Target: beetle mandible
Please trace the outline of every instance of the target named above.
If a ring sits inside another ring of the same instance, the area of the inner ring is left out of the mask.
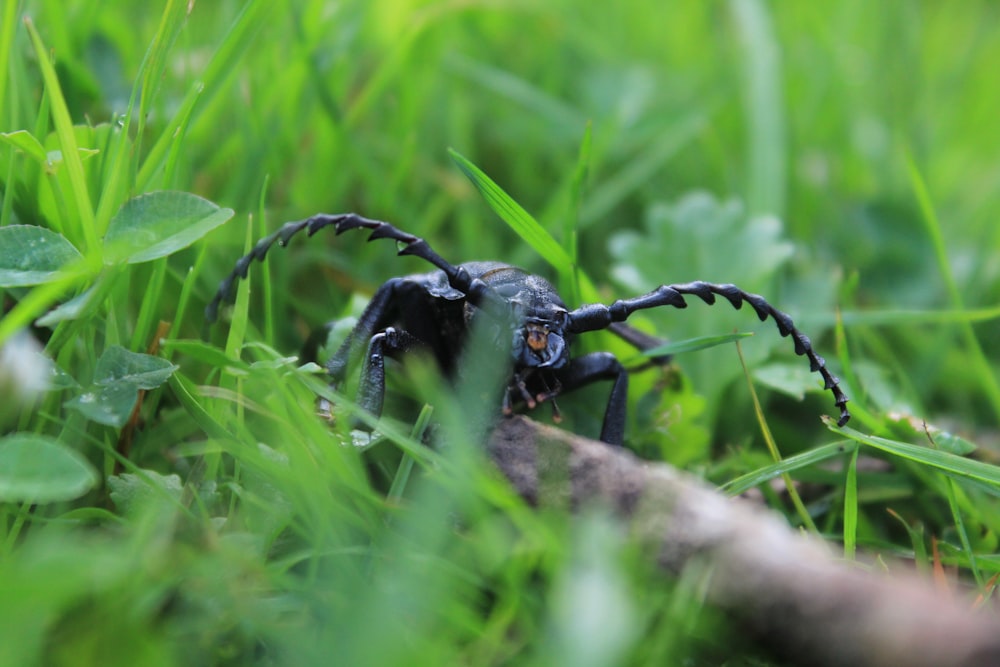
[[[715,284],[701,281],[663,286],[636,298],[615,300],[611,305],[591,304],[569,310],[549,281],[513,266],[491,260],[453,265],[437,254],[426,241],[388,223],[348,213],[317,215],[283,225],[278,231],[260,240],[248,254],[239,259],[206,308],[205,318],[212,323],[237,278],[245,278],[254,260],[263,261],[274,243],[284,246],[303,229],[310,236],[331,225],[337,235],[352,229],[370,229],[369,241],[386,237],[402,245],[397,254],[417,256],[438,268],[435,272],[392,278],[376,291],[352,332],[325,365],[335,387],[345,379],[351,361],[366,347],[357,403],[377,417],[381,414],[385,389],[384,359],[417,348],[429,350],[445,373],[451,373],[458,356],[456,345],[462,342],[472,319],[483,314],[511,326],[511,372],[504,392],[502,410],[508,415],[519,401],[531,409],[560,395],[596,381],[611,380],[612,387],[604,415],[600,438],[611,445],[623,444],[628,377],[625,367],[609,352],[594,352],[573,358],[569,353],[574,335],[608,328],[640,348],[642,344],[620,326],[634,311],[662,306],[686,308],[685,295],[695,296],[711,306],[720,295],[736,309],[748,302],[761,320],[773,319],[781,336],[792,336],[795,352],[809,360],[811,371],[819,373],[841,412],[837,424],[842,427],[850,419],[845,393],[807,337],[795,327],[790,316],[774,308],[763,297],[746,292],[731,284]]]

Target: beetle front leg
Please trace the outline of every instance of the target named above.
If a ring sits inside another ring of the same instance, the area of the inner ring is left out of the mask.
[[[568,365],[556,373],[557,380],[562,383],[562,391],[566,392],[602,380],[613,380],[613,384],[604,415],[600,440],[612,445],[622,445],[624,437],[628,383],[627,371],[615,356],[608,352],[595,352],[572,359]]]
[[[390,327],[370,338],[361,371],[356,401],[358,406],[376,418],[380,417],[383,409],[385,390],[385,357],[408,351],[419,344],[418,340],[407,332],[393,327]],[[332,419],[332,406],[328,400],[321,398],[318,404],[318,412],[323,418]],[[336,379],[330,386],[336,390],[338,383]]]
[[[395,278],[384,283],[375,293],[353,329],[335,353],[326,361],[325,366],[331,378],[330,387],[336,390],[346,377],[352,361],[358,357],[367,341],[367,351],[359,389],[359,404],[374,415],[379,416],[382,408],[384,388],[384,356],[386,352],[404,351],[417,343],[415,337],[404,331],[387,326],[395,321],[400,311],[399,303],[418,301],[425,292],[420,284],[409,278]],[[303,358],[307,361],[314,361],[329,329],[328,324],[312,334],[304,345]],[[317,409],[321,417],[332,419],[332,406],[328,400],[320,398]]]
[[[357,401],[360,406],[375,417],[380,417],[382,412],[385,392],[385,357],[411,349],[418,341],[406,332],[395,328],[390,327],[371,337],[365,358],[365,363],[361,371]]]

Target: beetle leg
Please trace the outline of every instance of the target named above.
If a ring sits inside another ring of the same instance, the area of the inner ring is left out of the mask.
[[[366,345],[365,364],[361,372],[358,394],[358,404],[377,417],[381,413],[384,396],[384,355],[409,350],[422,340],[402,329],[388,326],[397,321],[400,303],[416,303],[427,293],[420,284],[409,278],[394,278],[383,284],[372,297],[353,329],[335,353],[326,361],[325,366],[331,378],[330,386],[336,390],[346,377],[352,360],[357,359]],[[311,334],[304,347],[302,355],[306,361],[315,361],[319,349],[329,329],[328,325]],[[320,415],[327,419],[332,419],[332,407],[328,400],[320,398],[317,409]]]
[[[333,384],[341,382],[347,374],[351,360],[356,359],[367,342],[378,332],[384,329],[396,319],[401,295],[407,290],[412,288],[412,282],[404,278],[395,278],[386,282],[376,291],[360,316],[356,325],[338,349],[327,361],[325,365]],[[303,353],[310,360],[307,355],[315,355],[317,348],[311,348],[312,336],[310,338]]]
[[[563,386],[561,382],[558,378],[551,378],[555,381],[552,387],[548,383],[543,377],[542,382],[545,388],[542,392],[539,393],[534,397],[538,404],[545,402],[549,403],[551,407],[553,421],[558,424],[562,422],[562,416],[555,399],[559,395],[563,392]]]
[[[542,373],[538,373],[536,368],[527,368],[515,374],[505,388],[502,400],[502,415],[507,416],[513,415],[513,402],[512,395],[516,393],[519,398],[529,410],[534,408],[543,403],[548,402],[551,406],[554,422],[559,423],[562,418],[559,409],[554,400],[563,390],[563,386],[559,379]],[[530,379],[541,384],[542,390],[536,393],[527,385]],[[554,381],[553,385],[549,385],[549,379]]]
[[[534,409],[537,404],[536,399],[528,389],[527,384],[527,379],[534,373],[535,368],[527,368],[522,372],[516,373],[513,378],[511,384],[511,388],[516,388],[521,398],[529,409]]]
[[[552,396],[549,400],[551,406],[552,414],[552,418],[554,423],[558,424],[562,422],[562,416],[557,404]]]
[[[562,391],[567,392],[599,380],[613,380],[613,384],[606,408],[600,437],[601,441],[614,445],[621,445],[624,437],[628,375],[626,370],[615,356],[608,352],[595,352],[572,359],[567,366],[556,371],[556,376],[562,387]]]
[[[508,417],[513,415],[513,402],[511,398],[511,390],[509,386],[504,389],[501,407],[503,416]]]
[[[360,378],[357,401],[360,406],[377,418],[381,416],[385,392],[385,356],[392,356],[393,353],[405,352],[420,342],[405,331],[390,327],[372,336],[370,340]]]
[[[563,387],[558,378],[554,378],[554,386],[549,386],[547,382],[543,379],[544,391],[538,393],[535,397],[536,402],[540,404],[547,401],[551,401],[563,391]]]
[[[385,357],[397,352],[404,352],[419,344],[418,340],[404,331],[390,327],[370,337],[365,358],[365,363],[361,371],[357,397],[357,405],[376,418],[381,416],[385,392]],[[317,404],[317,411],[320,416],[328,420],[333,420],[332,405],[328,400],[321,397]],[[335,379],[330,386],[336,390],[338,383]]]
[[[686,308],[685,295],[694,295],[710,305],[715,303],[716,294],[728,300],[734,308],[739,309],[747,301],[762,321],[770,317],[774,320],[780,334],[792,337],[796,354],[806,356],[810,363],[811,371],[819,373],[824,381],[824,388],[831,391],[841,412],[837,426],[844,426],[851,417],[846,405],[849,399],[839,386],[839,381],[826,367],[825,361],[813,348],[809,338],[795,327],[790,316],[776,309],[759,295],[748,293],[731,284],[715,284],[698,281],[684,284],[664,285],[644,295],[630,299],[617,300],[609,306],[601,304],[585,305],[567,314],[569,332],[576,333],[604,329],[616,322],[622,322],[637,310],[663,306]]]

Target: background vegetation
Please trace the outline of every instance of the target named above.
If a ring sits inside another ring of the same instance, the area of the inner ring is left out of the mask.
[[[734,493],[754,488],[771,506],[836,543],[882,555],[890,569],[916,566],[988,597],[998,568],[997,448],[1000,263],[998,12],[996,3],[579,2],[377,0],[159,3],[5,0],[0,18],[0,284],[4,286],[0,344],[0,664],[500,664],[757,664],[700,598],[700,572],[664,581],[612,520],[529,510],[492,474],[478,452],[486,408],[464,398],[490,386],[489,355],[471,358],[458,392],[442,384],[424,363],[394,370],[386,437],[362,452],[314,418],[312,395],[324,382],[291,359],[312,327],[357,313],[376,286],[389,277],[427,268],[357,234],[301,241],[254,267],[221,325],[206,329],[202,309],[251,239],[318,211],[358,211],[423,236],[452,260],[499,259],[556,277],[555,269],[497,217],[447,152],[452,147],[488,173],[560,243],[606,301],[693,279],[738,283],[791,313],[845,382],[857,431],[830,431],[817,417],[835,408],[772,326],[722,306],[647,313],[637,324],[672,340],[754,330],[740,347],[783,464],[764,441],[738,354],[730,345],[679,356],[675,367],[634,375],[627,444],[643,456],[679,464]],[[564,397],[565,428],[594,436],[606,387]],[[595,333],[581,347],[630,354],[617,340]],[[442,447],[419,444],[429,427]]]

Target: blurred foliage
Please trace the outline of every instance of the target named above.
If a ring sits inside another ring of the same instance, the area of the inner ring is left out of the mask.
[[[283,223],[321,211],[353,211],[399,224],[452,260],[500,259],[550,276],[608,302],[676,281],[734,282],[789,312],[845,383],[857,429],[830,433],[816,417],[834,406],[773,326],[723,304],[644,312],[635,325],[672,341],[753,331],[739,343],[748,371],[728,345],[679,355],[670,367],[632,375],[627,444],[646,458],[667,460],[732,489],[753,489],[768,504],[830,539],[929,568],[940,557],[960,581],[990,593],[1000,522],[996,480],[1000,293],[1000,162],[997,3],[817,3],[754,0],[598,3],[508,0],[227,0],[159,3],[5,0],[0,13],[0,664],[545,664],[765,664],[703,600],[703,572],[656,573],[619,525],[597,511],[570,521],[563,511],[527,508],[491,471],[478,450],[504,368],[489,346],[471,345],[460,387],[448,387],[419,359],[391,371],[390,407],[374,441],[352,448],[345,418],[331,428],[314,417],[313,398],[325,382],[291,357],[314,326],[354,315],[381,281],[428,267],[356,235],[299,241],[252,268],[219,326],[206,329],[202,309],[248,244]],[[566,257],[542,257],[494,214],[447,149],[452,148],[491,178],[561,245]],[[565,429],[595,435],[608,388],[599,385],[561,398]],[[610,349],[634,366],[641,363],[621,341],[599,332],[580,339],[579,350]],[[745,376],[750,377],[783,460],[775,463],[761,436]],[[809,516],[793,510],[784,480],[793,480]],[[350,391],[335,400],[350,413]]]

